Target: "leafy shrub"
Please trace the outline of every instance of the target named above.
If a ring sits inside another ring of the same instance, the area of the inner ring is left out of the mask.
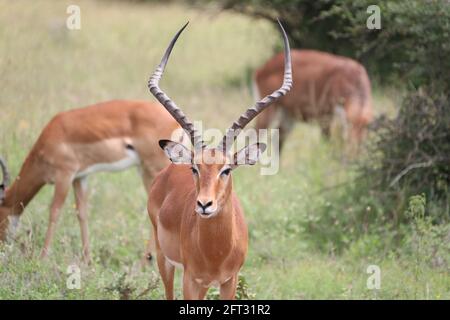
[[[392,221],[388,218],[387,209],[384,203],[371,192],[367,179],[358,178],[347,184],[339,187],[328,193],[322,196],[316,201],[312,202],[308,210],[311,214],[306,215],[306,218],[302,221],[302,225],[306,231],[306,239],[319,249],[333,254],[340,252],[365,235],[372,234],[377,234],[384,239],[383,245],[387,245],[388,239],[392,240],[395,234]],[[360,245],[367,246],[361,242]]]
[[[444,225],[450,221],[450,113],[449,98],[442,94],[431,95],[420,91],[411,94],[404,100],[397,117],[393,119],[380,118],[371,132],[371,138],[366,150],[366,156],[358,161],[358,177],[346,185],[335,189],[312,204],[309,210],[312,214],[303,223],[311,239],[319,248],[329,251],[339,251],[352,245],[356,251],[364,250],[369,242],[381,250],[385,247],[401,244],[402,239],[412,231],[406,227],[412,222],[405,212],[409,197],[422,193],[427,198],[426,211],[432,222]],[[354,242],[366,235],[378,235],[379,237],[370,237],[359,243],[357,248]]]
[[[157,289],[159,284],[159,278],[153,274],[148,283],[146,283],[148,287],[142,288],[142,284],[136,278],[135,272],[131,271],[126,271],[122,273],[114,275],[116,279],[112,283],[102,289],[107,293],[117,295],[118,299],[123,300],[132,300],[141,299],[147,297],[149,294]]]
[[[382,199],[402,198],[402,194],[411,195],[424,193],[428,199],[439,202],[443,205],[438,217],[434,217],[440,220],[449,218],[450,158],[450,107],[449,98],[442,94],[433,96],[420,91],[411,94],[404,100],[397,117],[391,120],[385,118],[379,119],[374,131],[374,142],[369,146],[368,151],[369,158],[361,165],[361,174],[371,179],[370,189]]]

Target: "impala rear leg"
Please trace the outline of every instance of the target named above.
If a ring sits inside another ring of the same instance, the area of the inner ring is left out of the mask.
[[[68,192],[70,188],[71,179],[64,177],[65,178],[58,179],[55,183],[55,187],[54,196],[51,204],[49,222],[46,234],[44,245],[40,255],[41,258],[45,258],[48,254],[49,248],[53,237],[60,211],[62,207],[67,196]]]
[[[77,212],[77,216],[80,226],[82,245],[83,261],[86,263],[90,263],[91,261],[89,239],[88,232],[87,201],[87,178],[81,178],[73,181],[73,186],[75,195],[75,199]]]

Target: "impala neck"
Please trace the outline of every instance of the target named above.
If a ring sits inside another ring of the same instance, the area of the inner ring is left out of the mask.
[[[13,215],[11,214],[17,215],[21,214],[24,209],[45,183],[42,177],[42,173],[31,158],[33,157],[28,157],[22,167],[18,176],[10,187],[6,189],[5,197],[1,206],[0,207],[9,210],[8,214]]]
[[[202,250],[202,252],[206,253],[208,257],[215,259],[226,254],[233,245],[235,241],[229,241],[234,237],[235,225],[235,213],[232,200],[232,181],[230,181],[230,185],[226,193],[225,202],[216,216],[208,219],[202,218],[197,215],[198,237],[198,243]]]

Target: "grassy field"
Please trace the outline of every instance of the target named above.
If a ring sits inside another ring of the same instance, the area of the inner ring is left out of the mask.
[[[272,48],[279,40],[279,34],[268,24],[237,15],[189,8],[177,5],[166,6],[134,4],[106,1],[14,1],[0,0],[0,115],[0,154],[6,158],[14,177],[43,127],[56,112],[115,98],[134,99],[153,99],[146,87],[148,77],[158,62],[171,36],[187,19],[192,22],[177,44],[162,84],[192,119],[201,119],[210,127],[224,128],[253,102],[248,86],[248,73],[272,55]],[[373,254],[355,244],[340,254],[320,251],[307,240],[313,231],[304,229],[301,222],[307,219],[319,219],[313,209],[315,204],[325,200],[322,190],[346,181],[352,176],[351,168],[341,161],[338,150],[322,139],[316,126],[299,124],[288,140],[279,173],[273,176],[260,176],[257,167],[237,170],[234,176],[235,186],[244,206],[250,234],[249,256],[242,270],[250,298],[277,299],[450,299],[450,278],[448,273],[400,255]],[[0,299],[163,299],[163,289],[155,264],[143,270],[139,266],[139,260],[149,236],[150,224],[146,212],[146,196],[139,177],[135,170],[114,174],[99,174],[90,178],[89,224],[94,262],[91,267],[81,264],[81,242],[72,199],[67,202],[58,226],[50,257],[43,262],[37,258],[43,243],[52,188],[47,186],[32,202],[23,214],[17,240],[0,248]],[[395,91],[375,89],[375,106],[378,112],[396,113],[394,106],[399,98]],[[70,31],[65,27],[66,9],[69,4],[78,4],[81,8],[82,30]],[[81,266],[82,286],[81,290],[69,290],[66,285],[67,269],[72,263]],[[381,266],[381,290],[367,290],[367,265]],[[181,293],[178,276],[177,297]]]

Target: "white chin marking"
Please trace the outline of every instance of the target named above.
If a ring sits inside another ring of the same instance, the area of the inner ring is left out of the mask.
[[[208,207],[205,213],[200,207],[196,207],[195,210],[196,213],[200,215],[200,217],[207,219],[207,218],[211,218],[217,215],[218,211],[219,211],[218,208],[216,208],[212,209]]]
[[[214,211],[214,212],[206,214],[202,212],[197,212],[201,218],[206,219],[212,218],[213,217],[217,215],[217,211]]]

